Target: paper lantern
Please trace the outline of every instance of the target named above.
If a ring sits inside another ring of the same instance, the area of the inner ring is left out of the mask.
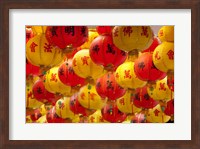
[[[49,42],[56,46],[57,46],[62,49],[64,49],[68,46],[75,48],[81,46],[87,40],[88,36],[88,27],[84,26],[48,26],[46,32],[46,36]]]
[[[153,41],[153,32],[150,27],[151,26],[115,26],[112,32],[113,39],[113,43],[120,49],[128,52],[136,49],[140,51],[147,49],[152,43]]]
[[[164,111],[165,114],[169,116],[173,116],[174,114],[174,99],[170,100],[167,102],[167,105]]]
[[[135,91],[129,90],[127,90],[124,96],[121,97],[117,99],[117,106],[118,108],[121,112],[129,114],[129,113],[132,114],[140,112],[142,109],[135,106],[133,100],[135,96]]]
[[[50,92],[56,94],[62,94],[67,96],[71,96],[73,94],[71,88],[71,87],[66,85],[61,82],[58,76],[58,67],[54,67],[52,68],[46,72],[46,75],[44,77],[44,84],[46,89]]]
[[[97,110],[97,111],[88,117],[88,122],[91,123],[103,123],[104,122],[101,112],[101,110]]]
[[[26,43],[34,36],[33,32],[31,28],[27,28],[26,26]]]
[[[109,122],[114,123],[120,123],[124,121],[126,119],[127,115],[119,110],[116,105],[117,104],[107,104],[101,111],[103,119],[104,119]]]
[[[150,86],[147,88],[148,94],[149,96],[155,100],[164,100],[164,101],[174,98],[174,94],[169,88],[167,84],[167,77],[164,78],[164,79],[157,81],[155,85]]]
[[[103,35],[105,36],[100,35],[92,41],[90,48],[90,56],[94,63],[95,62],[96,64],[103,65],[106,69],[107,67],[110,68],[111,66],[112,70],[114,69],[121,64],[126,60],[127,56],[126,52],[123,51],[119,49],[113,44],[112,37],[111,35]]]
[[[153,62],[156,68],[160,70],[161,71],[166,72],[170,70],[174,70],[174,43],[170,42],[163,42],[163,43],[156,47],[156,48],[153,53]]]
[[[48,123],[64,123],[65,121],[65,120],[59,117],[56,113],[55,107],[52,107],[48,112],[46,115],[46,119]]]
[[[78,51],[74,56],[72,60],[72,64],[74,72],[80,77],[85,78],[93,78],[94,80],[100,77],[105,74],[105,72],[102,66],[95,64],[90,57],[89,52],[89,50],[87,50],[83,49],[83,50]]]
[[[99,95],[103,98],[108,98],[110,100],[115,100],[120,97],[124,95],[126,91],[126,90],[119,86],[117,83],[113,73],[112,72],[108,72],[108,73],[98,79],[96,83],[96,90]]]
[[[170,42],[174,42],[174,26],[164,26],[162,27],[161,27],[158,33],[158,37],[162,42],[166,41]]]
[[[156,37],[154,37],[153,42],[150,46],[150,47],[142,51],[144,54],[144,52],[148,52],[152,53],[155,49],[160,43],[159,39]]]
[[[27,58],[26,61],[26,76],[33,75],[31,76],[35,75],[39,75],[40,71],[40,67],[32,65],[28,60]]]
[[[75,93],[74,95],[70,97],[70,110],[75,114],[82,114],[84,116],[88,116],[94,113],[96,110],[89,110],[82,106],[79,101],[78,99],[79,97],[78,98],[78,93]]]
[[[171,117],[166,115],[162,110],[160,104],[158,104],[158,105],[153,108],[154,109],[149,109],[146,117],[147,121],[151,122],[152,123],[165,123],[169,121]]]
[[[89,49],[92,42],[95,38],[99,36],[99,34],[95,31],[97,30],[89,30],[88,37],[85,43],[82,45],[81,46],[82,49]]]
[[[67,60],[59,66],[58,73],[59,78],[62,83],[64,84],[72,87],[79,86],[79,87],[84,85],[85,83],[85,79],[80,77],[74,73],[74,71],[72,67],[72,61],[73,60],[69,59]]]
[[[45,34],[47,27],[48,26],[33,26],[31,27],[35,35],[40,34]]]
[[[80,104],[84,107],[88,109],[96,110],[101,109],[104,107],[107,100],[101,98],[98,94],[94,85],[88,84],[84,86],[80,89],[80,90],[78,94],[78,100]]]
[[[34,66],[50,67],[54,66],[58,64],[63,60],[64,56],[61,50],[61,49],[54,47],[48,42],[44,34],[38,34],[29,40],[26,45],[26,56],[28,60],[29,60],[31,64],[36,65]]]
[[[99,35],[111,35],[112,33],[112,27],[110,26],[96,26],[96,29]]]
[[[154,64],[152,58],[152,54],[150,53],[143,53],[139,58],[135,60],[134,70],[136,75],[140,80],[147,81],[155,81],[161,79],[166,76],[166,73],[163,72],[157,69]]]
[[[55,107],[56,111],[56,114],[60,117],[64,119],[68,118],[72,119],[76,116],[70,109],[70,97],[66,97],[59,99],[56,103]]]
[[[148,95],[147,89],[146,85],[145,87],[136,89],[136,92],[134,98],[133,96],[134,105],[140,108],[148,109],[151,108],[155,107],[158,103],[157,101],[156,101]]]
[[[34,84],[32,88],[34,96],[38,101],[45,103],[47,103],[47,102],[53,105],[55,105],[56,102],[60,97],[54,94],[49,92],[50,91],[47,91],[44,84],[44,80],[42,79],[38,79],[40,80],[37,80]]]
[[[115,73],[115,77],[117,82],[121,87],[126,88],[134,89],[145,86],[146,85],[146,81],[143,81],[139,79],[136,75],[134,71],[134,62],[126,62],[122,64],[117,68],[117,69]]]

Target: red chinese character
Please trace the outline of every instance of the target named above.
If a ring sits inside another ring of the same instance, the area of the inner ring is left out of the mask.
[[[146,36],[148,38],[149,35],[147,29],[149,28],[147,27],[142,26],[142,31],[141,36]]]
[[[45,43],[44,50],[44,52],[51,52],[52,54],[52,49],[51,51],[52,47],[50,44]]]
[[[57,82],[56,74],[53,74],[52,72],[50,81],[54,81]]]
[[[127,26],[129,27],[125,27],[123,30],[124,34],[124,36],[128,35],[130,38],[130,35],[133,31],[131,26]]]
[[[95,93],[91,93],[90,95],[90,99],[93,100],[94,100],[94,96],[96,96],[96,94]]]
[[[81,99],[84,100],[85,94],[83,93],[81,93]]]
[[[116,74],[116,78],[118,79],[119,78],[119,74],[117,72]]]
[[[170,50],[169,50],[167,54],[170,60],[174,60],[174,51]]]
[[[157,54],[159,54],[159,51],[156,51],[155,58],[156,60],[160,60],[161,57]]]
[[[155,116],[158,116],[158,114],[160,111],[156,109],[154,112]]]
[[[73,62],[73,66],[77,66],[76,63],[76,59],[74,58]]]
[[[86,61],[90,58],[87,56],[83,56],[85,57],[81,57],[81,59],[83,63],[84,66],[84,64],[88,65],[88,61]]]
[[[124,78],[128,78],[131,79],[130,70],[125,70],[124,73],[125,74]]]
[[[124,98],[122,98],[119,100],[120,104],[125,105],[124,100]]]
[[[165,84],[166,83],[160,83],[160,87],[159,90],[163,90],[166,91]]]
[[[31,52],[35,52],[35,47],[38,46],[36,43],[32,42],[30,46]]]
[[[118,37],[118,33],[119,31],[117,27],[114,31],[114,37]]]
[[[90,119],[93,124],[95,118],[92,116],[91,115]]]

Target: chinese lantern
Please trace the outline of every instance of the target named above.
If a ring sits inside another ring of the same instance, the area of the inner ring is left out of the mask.
[[[35,35],[40,34],[45,34],[47,27],[48,26],[33,26],[31,27],[33,32],[34,32]]]
[[[26,45],[26,56],[30,63],[36,66],[46,67],[50,67],[54,66],[58,64],[63,60],[64,56],[64,55],[61,50],[61,49],[54,47],[48,42],[44,34],[38,34],[29,40]]]
[[[113,44],[112,37],[111,35],[103,35],[105,36],[100,35],[92,41],[90,48],[90,56],[94,63],[95,62],[96,64],[103,65],[106,69],[107,67],[110,68],[111,66],[112,70],[114,69],[121,64],[126,60],[127,56],[126,52],[122,51],[119,49]]]
[[[88,109],[99,110],[97,109],[102,109],[104,107],[107,100],[101,98],[98,94],[94,85],[88,84],[84,86],[80,89],[80,90],[78,94],[78,100],[80,104],[84,107]]]
[[[164,113],[169,116],[173,117],[174,113],[174,99],[172,99],[168,101],[167,104],[166,109],[165,107]]]
[[[143,81],[139,79],[136,75],[134,71],[134,62],[126,62],[122,64],[117,68],[117,69],[115,73],[115,78],[117,82],[121,87],[126,88],[134,89],[145,86],[146,85],[146,81]]]
[[[136,50],[136,49],[140,51],[147,49],[152,43],[153,41],[153,31],[152,31],[150,26],[115,26],[112,32],[113,39],[113,43],[120,49],[128,52],[131,51]]]
[[[112,33],[112,27],[110,26],[96,26],[96,29],[99,35],[111,35]]]
[[[69,97],[72,93],[71,87],[66,85],[61,82],[58,76],[58,67],[54,67],[52,68],[46,72],[46,75],[44,77],[44,83],[45,87],[47,90],[48,91],[55,94],[56,92],[56,94],[60,93],[58,94],[63,94],[67,96],[68,95]]]
[[[60,117],[64,119],[68,118],[72,119],[76,116],[70,109],[70,97],[66,97],[59,99],[56,103],[55,107],[56,111],[56,114]]]
[[[33,75],[31,76],[35,75],[39,75],[40,71],[40,67],[32,65],[28,60],[27,58],[26,61],[26,76]]]
[[[88,122],[91,123],[100,123],[104,122],[101,112],[101,110],[97,110],[97,111],[88,117]]]
[[[146,87],[136,89],[136,91],[133,101],[134,101],[134,105],[140,108],[148,109],[151,108],[155,107],[158,103],[158,102],[153,99],[149,96],[147,91],[147,87],[145,86]]]
[[[65,121],[65,120],[59,117],[56,113],[55,107],[52,107],[48,112],[46,115],[46,119],[48,123],[64,123]]]
[[[163,43],[165,41],[170,42],[174,42],[174,26],[164,26],[162,27],[161,27],[158,33],[158,37]]]
[[[26,43],[34,36],[33,32],[31,28],[27,28],[26,26]]]
[[[174,70],[174,43],[172,42],[163,42],[163,43],[156,47],[156,48],[153,53],[153,62],[156,68],[160,70],[161,71],[166,72],[170,70]]]
[[[68,46],[75,48],[80,46],[87,40],[88,36],[88,27],[84,26],[48,26],[46,32],[46,36],[48,41],[54,45],[60,47],[58,48],[64,49]]]
[[[152,53],[155,49],[160,43],[159,39],[156,37],[154,37],[153,42],[150,47],[142,51],[144,54],[144,52],[148,52]]]
[[[162,110],[160,104],[159,104],[153,108],[148,110],[148,112],[146,116],[147,121],[153,123],[165,123],[169,121],[171,117],[165,114]]]
[[[167,84],[170,90],[172,90],[174,93],[174,71],[168,71],[167,76]]]
[[[135,92],[131,90],[127,90],[124,96],[121,97],[117,99],[117,106],[120,111],[129,114],[127,113],[131,113],[131,114],[140,112],[142,109],[135,106],[133,102],[134,96],[135,96]]]
[[[110,100],[115,100],[120,97],[124,95],[126,91],[126,90],[119,86],[117,83],[113,73],[112,72],[108,72],[108,73],[98,79],[96,83],[96,90],[99,95],[103,98],[108,98]]]
[[[46,115],[44,115],[40,117],[36,122],[37,123],[47,123]]]
[[[72,67],[72,61],[73,60],[69,59],[67,60],[59,66],[58,72],[58,76],[61,82],[64,84],[72,87],[79,86],[79,87],[84,85],[85,83],[85,79],[80,77],[74,73],[74,71]]]
[[[99,36],[99,34],[95,31],[97,30],[89,30],[88,37],[88,38],[84,44],[82,45],[81,46],[82,49],[89,49],[92,42],[95,38]]]
[[[165,77],[165,78],[156,82],[156,85],[149,86],[147,89],[149,96],[155,100],[162,100],[166,101],[166,100],[174,98],[174,94],[169,88],[167,84],[167,77]]]
[[[152,58],[152,54],[150,53],[143,53],[139,58],[135,60],[134,70],[136,75],[140,80],[147,81],[155,81],[163,78],[163,75],[167,76],[165,75],[167,74],[157,69],[154,64]]]
[[[38,120],[42,115],[39,109],[34,109],[36,110],[33,110],[32,114],[30,116],[31,120],[34,121]]]
[[[84,49],[79,51],[74,55],[74,56],[72,60],[72,64],[74,72],[80,77],[85,78],[91,78],[95,80],[96,79],[100,77],[104,74],[105,74],[105,72],[102,66],[95,64],[90,57],[89,52],[89,50]]]
[[[79,97],[78,98],[78,93],[75,93],[74,95],[70,97],[70,110],[75,114],[82,114],[84,116],[88,116],[94,113],[96,110],[89,110],[82,106],[79,101],[78,99]]]
[[[55,96],[55,94],[51,93],[50,92],[46,90],[44,83],[44,80],[42,79],[38,79],[40,80],[37,80],[34,84],[32,88],[34,96],[38,101],[45,103],[48,103],[46,102],[53,104],[51,105],[55,105],[55,104],[59,97]]]
[[[105,105],[103,109],[101,111],[103,119],[109,122],[114,123],[120,123],[124,121],[126,119],[127,115],[119,110],[116,105],[117,104],[109,104]]]

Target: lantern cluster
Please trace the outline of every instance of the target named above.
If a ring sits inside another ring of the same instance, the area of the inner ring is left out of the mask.
[[[174,119],[174,26],[162,26],[158,32],[153,31],[150,26],[53,26],[26,26],[26,122],[29,123],[165,123]]]

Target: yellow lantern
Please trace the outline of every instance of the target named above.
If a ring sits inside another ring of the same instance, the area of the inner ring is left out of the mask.
[[[80,90],[78,94],[78,100],[80,104],[84,107],[88,109],[91,109],[96,110],[101,109],[105,106],[106,102],[106,100],[102,99],[98,94],[94,85],[88,84],[84,86],[80,89]]]
[[[103,67],[94,63],[90,57],[89,52],[89,50],[88,49],[84,49],[79,51],[74,55],[72,62],[73,69],[75,73],[79,76],[83,78],[89,78],[89,77],[95,80],[105,74],[105,71]]]
[[[137,108],[133,103],[133,98],[135,95],[133,91],[129,90],[127,90],[124,96],[121,96],[123,97],[117,99],[117,106],[120,111],[124,113],[130,113],[134,114],[132,113],[137,113],[141,111],[142,110],[141,108]]]
[[[47,123],[46,116],[47,115],[44,115],[40,117],[36,122],[37,123]]]
[[[143,81],[138,78],[137,77],[134,71],[134,62],[126,62],[122,64],[117,68],[117,69],[115,73],[115,77],[117,82],[121,87],[126,88],[134,89],[145,86],[147,82],[145,81]]]
[[[172,42],[163,42],[163,43],[157,46],[153,53],[153,62],[156,68],[160,70],[161,71],[166,72],[170,70],[174,70],[174,43]]]
[[[52,105],[48,105],[42,104],[44,105],[40,106],[39,111],[40,109],[40,113],[43,115],[46,115],[48,111],[52,108]]]
[[[174,26],[165,26],[161,27],[158,33],[158,35],[159,39],[163,42],[166,41],[170,42],[174,42]]]
[[[96,112],[88,117],[88,122],[91,123],[100,123],[104,122],[103,118],[102,117],[101,110],[97,110]]]
[[[32,26],[32,31],[33,31],[35,35],[40,34],[45,34],[47,27],[48,26]]]
[[[91,42],[98,36],[100,35],[95,31],[97,30],[89,30],[88,38],[86,42],[80,47],[83,49],[89,49],[90,47]]]
[[[62,98],[57,101],[55,106],[56,114],[60,117],[64,119],[68,118],[73,119],[74,119],[76,115],[70,110],[70,97],[65,97],[63,98]]]
[[[30,63],[36,66],[41,66],[50,67],[54,66],[58,64],[63,60],[64,56],[64,55],[61,49],[58,48],[51,45],[47,40],[45,36],[45,34],[38,34],[29,40],[26,45],[26,56]]]
[[[54,67],[52,68],[45,73],[47,74],[43,77],[45,78],[44,81],[45,88],[48,89],[46,90],[52,93],[59,93],[67,96],[71,96],[73,94],[71,88],[71,87],[66,85],[61,82],[58,76],[58,68],[60,67]]]
[[[161,100],[166,101],[170,99],[173,99],[174,97],[174,92],[170,90],[167,84],[167,77],[164,78],[164,79],[157,81],[155,85],[152,85],[147,88],[147,93],[148,91],[149,96],[155,100]]]
[[[112,33],[113,39],[114,44],[120,49],[128,52],[136,49],[140,51],[147,49],[152,43],[153,41],[153,32],[150,26],[115,26]]]
[[[148,122],[155,123],[165,123],[169,121],[171,117],[165,114],[162,110],[160,104],[158,104],[158,105],[153,108],[154,109],[149,109],[147,115],[146,114],[146,119]]]

